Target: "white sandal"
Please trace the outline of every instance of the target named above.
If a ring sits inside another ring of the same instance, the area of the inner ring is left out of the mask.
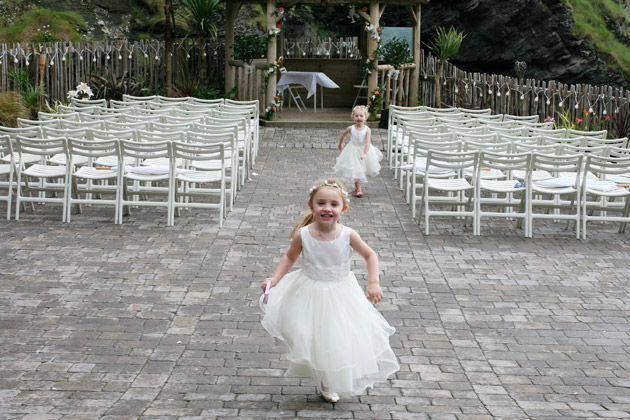
[[[318,385],[318,390],[322,396],[327,402],[334,403],[338,402],[340,398],[338,394],[334,392],[331,392],[327,390],[324,390],[325,387],[321,383],[319,387]]]

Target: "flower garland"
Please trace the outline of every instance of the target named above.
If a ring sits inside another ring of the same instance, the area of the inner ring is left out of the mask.
[[[283,98],[281,94],[277,93],[273,101],[270,105],[266,107],[265,112],[265,118],[266,120],[270,120],[275,114],[280,107],[282,103]]]
[[[267,87],[269,79],[282,65],[282,63],[283,57],[281,56],[275,61],[269,65],[268,69],[265,74],[264,79],[265,88]]]
[[[380,85],[369,95],[368,102],[368,111],[371,115],[376,116],[381,109],[382,97],[382,88]]]
[[[364,30],[370,33],[373,38],[377,40],[377,45],[371,56],[366,60],[364,64],[361,68],[361,76],[362,80],[366,80],[367,78],[372,72],[376,67],[377,58],[380,53],[381,47],[381,34],[382,28],[378,26],[371,25],[369,22],[365,22]]]

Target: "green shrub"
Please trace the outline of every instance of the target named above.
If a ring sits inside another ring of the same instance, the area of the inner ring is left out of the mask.
[[[242,35],[236,37],[234,44],[232,44],[234,59],[244,61],[249,64],[255,59],[262,58],[266,55],[267,49],[267,44],[268,40],[266,36],[254,35]]]
[[[413,60],[408,42],[406,40],[395,37],[392,40],[386,43],[381,47],[380,51],[382,55],[382,61],[391,65],[397,69],[403,65],[412,62]]]
[[[23,99],[19,93],[14,91],[8,91],[0,93],[0,125],[8,127],[17,127],[17,118],[23,118],[28,119],[30,114],[28,109],[25,104]]]

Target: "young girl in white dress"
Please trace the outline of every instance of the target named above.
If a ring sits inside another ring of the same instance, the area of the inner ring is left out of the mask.
[[[365,124],[369,114],[367,108],[361,105],[353,108],[352,114],[355,124],[345,129],[341,136],[338,147],[341,152],[337,159],[336,164],[333,168],[338,177],[349,182],[354,182],[355,186],[355,197],[363,197],[363,192],[361,186],[362,182],[367,182],[367,176],[375,177],[379,174],[381,167],[379,162],[383,157],[382,153],[371,144],[371,129]],[[350,140],[346,146],[343,145],[345,138],[350,134]]]
[[[271,335],[284,341],[290,364],[285,376],[303,376],[316,378],[320,394],[329,402],[338,402],[340,393],[358,395],[376,382],[382,382],[399,369],[399,364],[389,344],[389,337],[395,330],[374,307],[384,297],[379,282],[379,264],[377,255],[361,238],[357,232],[340,224],[339,219],[348,206],[347,193],[338,179],[318,180],[310,189],[308,204],[310,209],[295,226],[291,234],[292,244],[277,266],[272,276],[263,281],[262,290],[270,281],[271,288],[266,305],[261,295],[261,307],[264,313],[262,325]],[[350,268],[350,257],[353,249],[367,261],[368,281],[366,292],[362,290]],[[302,258],[301,269],[288,273],[301,254]]]

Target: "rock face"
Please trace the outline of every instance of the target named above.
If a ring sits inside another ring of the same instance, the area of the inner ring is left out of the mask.
[[[565,83],[580,83],[626,87],[630,84],[622,75],[613,71],[592,51],[587,48],[583,40],[576,39],[571,33],[573,23],[570,12],[561,0],[434,0],[422,8],[422,41],[431,39],[440,25],[446,28],[452,25],[467,34],[454,64],[467,71],[509,75],[515,76],[514,65],[515,61],[524,61],[528,66],[524,77],[542,80],[556,80]]]
[[[422,41],[426,42],[432,39],[438,27],[454,26],[467,34],[459,53],[453,63],[465,71],[515,76],[514,65],[516,61],[524,61],[528,67],[523,77],[541,80],[556,80],[565,83],[582,83],[623,87],[630,87],[630,81],[610,68],[592,51],[587,48],[583,40],[575,38],[571,32],[573,24],[570,12],[561,0],[432,0],[422,7]],[[133,18],[132,8],[151,17],[152,12],[146,9],[146,3],[139,0],[33,0],[36,5],[61,10],[73,10],[83,15],[88,25],[90,39],[109,39],[120,38],[137,39],[137,19]],[[293,25],[286,24],[287,37],[312,36],[316,25],[340,36],[356,36],[362,31],[360,23],[352,24],[347,17],[347,8],[340,6],[315,7]],[[411,26],[404,7],[389,5],[380,22],[386,26]],[[627,37],[618,22],[609,22],[609,26],[622,42],[627,42]]]

